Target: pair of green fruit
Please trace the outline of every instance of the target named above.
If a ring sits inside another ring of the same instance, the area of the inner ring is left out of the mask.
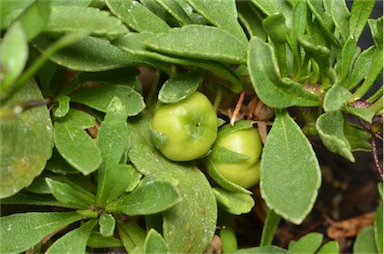
[[[225,125],[218,130],[218,122],[216,112],[208,98],[200,92],[196,92],[186,98],[173,104],[160,104],[154,114],[152,120],[152,129],[157,136],[164,138],[158,147],[164,156],[173,161],[188,161],[204,157],[207,155],[216,168],[219,173],[227,179],[245,188],[249,188],[259,182],[260,157],[262,148],[262,143],[258,131],[252,125],[250,121],[238,121],[235,126]]]

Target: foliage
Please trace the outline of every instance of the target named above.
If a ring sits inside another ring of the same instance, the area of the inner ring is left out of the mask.
[[[355,162],[353,151],[371,151],[371,145],[367,140],[382,130],[377,124],[383,112],[382,87],[376,89],[374,85],[383,73],[383,18],[369,19],[375,0],[355,0],[350,11],[343,0],[312,1],[296,0],[281,1],[259,0],[244,1],[226,0],[207,1],[203,0],[74,0],[70,1],[50,0],[0,1],[0,25],[2,33],[0,48],[0,134],[1,172],[0,195],[2,208],[0,252],[15,253],[33,248],[37,251],[82,253],[97,248],[124,247],[127,252],[202,253],[211,241],[216,229],[219,209],[235,215],[249,212],[255,204],[251,192],[222,176],[211,160],[226,161],[229,151],[215,152],[210,157],[179,163],[165,158],[158,149],[150,126],[157,102],[175,105],[199,90],[209,98],[218,114],[218,127],[228,120],[222,112],[234,108],[229,118],[243,117],[257,122],[264,143],[260,166],[260,193],[270,209],[264,227],[260,247],[236,250],[239,253],[338,253],[338,244],[332,241],[324,244],[320,233],[310,233],[289,244],[288,250],[270,245],[281,217],[296,224],[301,224],[313,208],[321,182],[320,167],[309,138],[317,135],[328,150]],[[379,205],[374,225],[363,230],[357,238],[353,251],[360,253],[371,251],[382,252],[382,205]],[[249,100],[257,98],[256,110],[241,111],[240,102],[235,108],[234,98],[243,96],[245,90]],[[374,44],[363,50],[356,45],[366,25],[370,29]],[[233,233],[230,228],[221,234],[227,250],[236,251]],[[137,77],[143,69],[152,69],[154,76],[149,85]],[[22,208],[20,213],[8,212],[15,205]],[[354,123],[356,119],[365,123],[362,128]],[[267,134],[266,124],[271,122],[272,126]]]

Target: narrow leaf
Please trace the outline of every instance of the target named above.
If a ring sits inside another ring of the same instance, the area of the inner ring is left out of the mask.
[[[145,31],[158,33],[160,32],[164,32],[170,29],[167,23],[161,19],[148,9],[140,3],[136,1],[132,0],[121,1],[119,0],[107,0],[106,3],[110,10],[116,15],[125,23],[129,26],[136,31],[140,32]]]
[[[285,249],[276,246],[270,245],[271,246],[266,246],[256,247],[250,248],[240,249],[235,252],[235,254],[288,254],[289,252]]]
[[[253,86],[259,98],[267,105],[274,108],[283,108],[293,106],[315,106],[319,104],[319,97],[305,90],[297,83],[287,78],[282,80],[278,67],[277,60],[273,52],[273,48],[268,44],[262,41],[258,37],[253,37],[251,40],[248,55],[248,68]]]
[[[17,79],[23,70],[28,58],[28,45],[26,36],[24,32],[20,23],[17,23],[8,29],[0,44],[0,55],[1,73],[2,77],[0,87],[0,92],[2,93],[11,87]]]
[[[180,5],[177,1],[171,0],[156,0],[156,2],[160,5],[168,12],[174,17],[183,25],[185,25],[193,23],[193,22],[188,15]]]
[[[248,194],[246,194],[238,192],[230,192],[220,188],[213,188],[213,189],[216,199],[221,207],[228,212],[232,214],[238,215],[243,214],[250,212],[255,203],[254,204],[254,199]]]
[[[260,246],[267,246],[271,245],[277,230],[279,223],[281,219],[281,216],[275,213],[271,208],[268,212],[263,228],[262,234],[260,242]]]
[[[342,49],[340,65],[338,69],[339,70],[339,83],[342,84],[346,80],[351,68],[354,58],[355,60],[356,53],[360,53],[360,49],[358,48],[357,47],[357,42],[352,37],[348,37]]]
[[[364,120],[368,122],[372,122],[372,120],[375,115],[375,111],[370,108],[357,108],[345,106],[344,105],[343,110],[344,110],[349,113],[358,117],[359,117]]]
[[[108,70],[128,66],[146,65],[153,66],[155,63],[144,58],[125,52],[114,46],[107,40],[89,36],[54,54],[49,56],[49,59],[59,65],[67,67],[73,70],[94,72]],[[40,51],[44,51],[48,47],[56,41],[56,37],[45,35],[41,35],[33,41],[34,46]]]
[[[49,178],[45,178],[47,183],[52,192],[52,195],[59,201],[63,203],[67,203],[75,205],[77,209],[88,209],[91,205],[95,203],[96,199],[95,195],[74,184],[70,184],[63,182],[53,180]]]
[[[329,112],[325,113],[318,118],[316,122],[316,128],[324,145],[332,152],[339,154],[353,162],[355,161],[353,154],[351,152],[351,147],[348,141],[345,137],[344,132],[344,119],[342,113],[339,111],[335,111],[333,112]]]
[[[159,92],[158,97],[160,102],[167,103],[174,103],[186,98],[190,95],[194,93],[201,84],[203,80],[203,71],[199,69],[194,71],[183,74],[178,75],[169,79],[164,83]]]
[[[383,236],[383,206],[381,203],[376,210],[376,215],[374,223],[374,230],[376,246],[378,250],[378,253],[382,253],[383,251],[383,240],[382,242]]]
[[[25,251],[39,242],[47,235],[52,233],[76,221],[81,220],[81,216],[74,212],[47,212],[43,213],[36,212],[32,213],[21,213],[3,217],[0,217],[0,223],[2,235],[2,239],[0,247],[0,253],[19,253]]]
[[[349,19],[351,15],[348,9],[345,1],[332,0],[332,6],[331,10],[332,18],[335,24],[335,25],[339,32],[344,42],[346,41],[350,34],[349,31]]]
[[[233,64],[246,62],[246,55],[247,45],[231,34],[224,30],[214,27],[198,25],[188,25],[181,28],[174,28],[165,33],[158,34],[154,37],[147,40],[144,44],[152,49],[162,53],[180,57],[187,57],[197,59],[213,60]]]
[[[135,223],[128,221],[117,223],[118,231],[125,249],[129,253],[130,253],[137,247],[141,247],[143,248],[146,236],[146,231]]]
[[[255,5],[263,12],[267,15],[271,15],[277,13],[283,14],[286,20],[286,25],[290,28],[292,24],[292,8],[288,1],[272,0],[251,0],[251,2]]]
[[[236,5],[236,0],[218,0],[214,1],[194,0],[185,0],[189,4],[208,21],[215,26],[227,31],[231,34],[236,37],[244,43],[246,43],[247,39],[238,21]]]
[[[369,0],[362,0],[360,1],[354,1],[352,6],[351,15],[349,22],[349,28],[350,34],[357,42],[369,18],[375,4],[375,1]]]
[[[70,98],[71,97],[63,95],[65,96],[59,96],[56,98],[59,104],[57,108],[54,111],[54,116],[58,118],[62,118],[63,117],[69,112],[70,108]]]
[[[69,254],[74,253],[84,253],[86,249],[86,245],[90,234],[93,229],[97,223],[97,219],[92,219],[80,227],[69,232],[54,242],[52,246],[47,250],[47,254],[61,253],[65,253]]]
[[[260,175],[260,183],[261,193],[269,208],[273,209],[276,213],[288,220],[296,224],[300,224],[311,210],[317,197],[317,193],[321,183],[321,177],[319,165],[314,152],[308,140],[303,133],[300,128],[286,112],[276,111],[276,118],[268,137],[262,153]]]

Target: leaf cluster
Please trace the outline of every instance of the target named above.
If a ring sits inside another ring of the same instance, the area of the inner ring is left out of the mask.
[[[259,0],[243,1],[227,0],[215,1],[193,0],[74,0],[69,2],[57,0],[0,1],[0,27],[3,37],[0,44],[0,135],[1,173],[0,196],[2,206],[29,205],[39,209],[34,212],[17,213],[7,212],[0,219],[2,237],[0,252],[14,253],[33,248],[37,251],[83,253],[88,248],[123,247],[127,252],[203,252],[212,239],[218,219],[217,208],[236,215],[249,212],[255,204],[251,192],[225,179],[209,162],[205,172],[199,162],[175,163],[163,158],[151,140],[150,118],[156,102],[173,103],[186,98],[198,89],[211,98],[217,110],[225,108],[242,91],[248,91],[276,113],[264,147],[261,160],[260,187],[262,196],[270,210],[264,229],[260,247],[236,251],[240,253],[279,253],[296,252],[339,253],[335,241],[322,245],[323,235],[312,233],[290,244],[288,250],[271,245],[273,236],[281,217],[297,224],[301,223],[312,209],[321,183],[321,172],[315,153],[307,136],[316,134],[330,151],[354,162],[353,151],[371,151],[371,144],[366,140],[381,131],[376,129],[376,120],[383,114],[382,87],[376,88],[375,83],[383,73],[383,18],[369,19],[375,0],[355,0],[350,11],[344,1],[334,0],[315,1],[295,0],[281,1]],[[375,226],[367,228],[357,237],[355,252],[372,250],[382,252],[382,213],[379,206]],[[363,51],[357,44],[366,25],[370,30],[374,44]],[[148,86],[138,77],[142,70],[152,69],[154,78]],[[369,124],[370,131],[352,123],[353,118]],[[145,219],[145,228],[136,221],[137,215]],[[62,235],[56,241],[49,240],[51,234]]]

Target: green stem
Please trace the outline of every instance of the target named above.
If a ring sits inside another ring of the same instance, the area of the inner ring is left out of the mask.
[[[260,246],[264,246],[271,245],[277,228],[279,224],[281,218],[280,215],[276,214],[272,209],[270,209],[267,216],[263,229],[260,244]]]
[[[63,37],[51,45],[44,51],[42,53],[40,57],[30,65],[27,69],[19,78],[16,83],[12,92],[14,92],[19,89],[36,74],[39,70],[46,62],[49,58],[50,57],[61,49],[85,37],[90,33],[86,32],[82,31],[83,32],[78,32],[69,34]]]

